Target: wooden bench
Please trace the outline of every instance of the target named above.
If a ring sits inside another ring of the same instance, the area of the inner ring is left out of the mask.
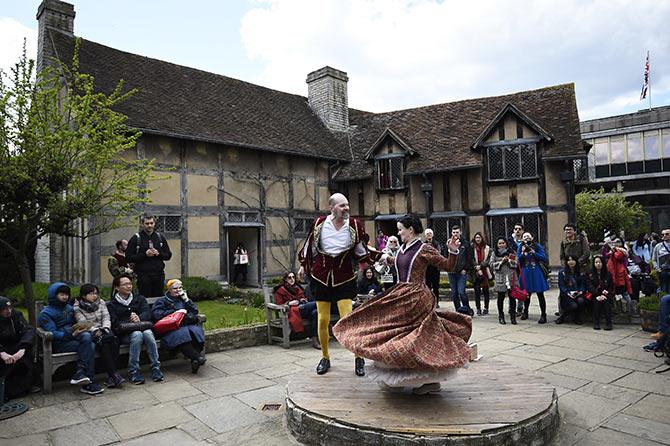
[[[36,328],[38,343],[38,347],[36,350],[37,360],[42,362],[42,389],[44,393],[51,393],[53,387],[52,380],[53,374],[61,367],[66,364],[77,361],[77,352],[54,353],[52,343],[53,337],[52,333],[44,330],[40,327]],[[129,354],[129,344],[121,344],[119,347],[119,355]],[[44,306],[44,302],[35,302],[35,314],[39,315]],[[151,307],[160,297],[145,298]],[[199,325],[203,325],[206,320],[205,314],[199,314]],[[160,340],[156,339],[159,350],[161,346]],[[96,359],[100,354],[96,352]]]
[[[292,344],[303,343],[308,340],[308,334],[312,332],[312,321],[307,319],[303,319],[303,324],[306,330],[302,333],[292,333],[288,318],[288,305],[279,305],[275,303],[273,291],[271,287],[263,286],[264,300],[265,301],[268,337],[268,344],[280,343],[283,348],[289,349]],[[339,320],[339,314],[331,314],[330,322],[334,324]],[[356,300],[366,301],[371,296],[365,295],[358,295]],[[336,309],[336,306],[330,307]]]

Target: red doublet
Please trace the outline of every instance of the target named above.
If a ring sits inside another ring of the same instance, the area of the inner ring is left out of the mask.
[[[316,219],[305,242],[307,247],[300,250],[299,260],[301,264],[313,279],[326,286],[338,286],[356,279],[357,264],[365,262],[372,263],[379,257],[380,253],[369,251],[367,245],[369,237],[365,232],[363,224],[358,219],[350,218],[349,222],[350,244],[348,249],[335,256],[331,256],[323,251],[320,242],[322,228],[327,217],[323,216]],[[365,253],[359,256],[355,254],[356,247],[360,241],[365,249]]]

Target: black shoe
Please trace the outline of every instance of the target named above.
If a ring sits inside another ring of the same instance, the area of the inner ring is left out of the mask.
[[[365,362],[363,358],[355,358],[355,374],[358,376],[364,376],[365,374],[365,370],[364,365],[365,367]]]
[[[562,314],[559,312],[555,312],[554,315],[558,317]]]
[[[546,324],[547,321],[546,314],[542,314],[539,320],[538,319],[538,324]]]
[[[612,328],[612,324],[613,323],[610,322],[606,323],[606,324],[604,328],[605,331],[611,331],[613,327]]]
[[[321,348],[321,346],[317,337],[312,337],[312,339],[311,344],[312,348],[320,350]]]
[[[529,316],[528,317],[528,313],[523,313],[520,319],[523,320],[527,320]]]
[[[326,373],[330,367],[330,363],[329,359],[322,358],[318,364],[316,369],[317,373],[317,374],[322,375]]]
[[[563,323],[565,318],[564,317],[563,315],[560,315],[555,321],[556,324],[561,324]]]
[[[516,325],[517,325],[516,314],[512,313],[510,314],[511,324]]]
[[[486,307],[483,311],[483,315],[488,315],[489,313],[488,307],[487,309]]]
[[[200,362],[198,359],[194,359],[192,360],[191,361],[191,372],[195,375],[198,371],[200,367]]]
[[[506,323],[505,320],[504,315],[500,314],[502,315],[499,315],[499,323],[503,325],[507,324]]]
[[[581,325],[583,324],[583,322],[580,318],[576,318],[574,322],[576,323],[574,324]]]
[[[594,330],[601,330],[601,328],[599,324],[600,323],[595,323],[593,327]]]
[[[481,309],[477,309],[476,312],[477,315],[480,316],[482,315],[482,313]]]
[[[199,365],[201,365],[201,366],[205,364],[207,360],[204,356],[200,356],[198,359]]]

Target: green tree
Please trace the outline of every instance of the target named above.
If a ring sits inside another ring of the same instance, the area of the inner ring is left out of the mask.
[[[587,233],[589,240],[594,241],[602,240],[604,230],[608,229],[617,234],[622,230],[628,235],[637,236],[637,232],[642,232],[648,230],[648,216],[640,203],[628,201],[620,191],[607,192],[602,188],[595,190],[585,190],[576,195],[576,204],[577,226]]]
[[[0,70],[0,246],[14,258],[21,278],[31,321],[35,321],[32,284],[28,259],[33,242],[48,233],[74,237],[87,237],[127,224],[130,215],[136,214],[139,203],[147,201],[147,181],[152,178],[153,161],[127,159],[122,152],[134,148],[141,133],[126,126],[127,117],[115,110],[120,103],[128,99],[134,92],[125,88],[121,79],[113,91],[108,94],[94,90],[94,78],[79,71],[78,55],[79,41],[76,42],[71,66],[55,61],[39,73],[34,74],[34,61],[27,58],[25,49],[9,75]]]

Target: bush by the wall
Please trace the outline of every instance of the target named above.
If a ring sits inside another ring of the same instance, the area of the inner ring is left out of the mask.
[[[15,306],[23,307],[25,303],[23,285],[16,285],[16,286],[6,289],[0,293],[0,295],[3,295],[9,298],[13,301]],[[33,291],[36,302],[41,301],[47,304],[47,291],[50,284],[38,283],[33,283]],[[111,293],[111,288],[107,287],[100,288],[100,297],[104,300],[109,300]],[[76,298],[79,294],[80,285],[69,284],[71,291],[72,298]]]
[[[639,309],[650,311],[656,311],[656,312],[660,311],[660,296],[657,294],[653,294],[649,296],[641,296],[639,303]]]
[[[224,298],[223,290],[221,286],[218,282],[195,276],[185,277],[181,279],[183,286],[191,300],[195,301],[212,300],[219,298]]]

